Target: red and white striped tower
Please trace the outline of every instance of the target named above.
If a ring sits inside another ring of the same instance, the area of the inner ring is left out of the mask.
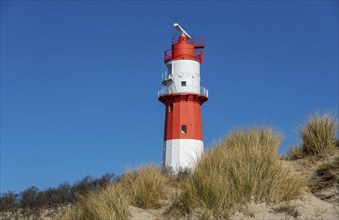
[[[204,150],[202,130],[201,105],[208,99],[208,90],[200,86],[200,64],[203,63],[204,51],[204,38],[193,38],[182,29],[178,24],[174,24],[177,30],[181,31],[181,35],[174,35],[172,38],[172,49],[165,51],[164,61],[168,70],[163,79],[162,83],[166,86],[158,91],[158,99],[166,106],[164,139],[163,158],[163,167],[171,167],[176,171],[187,168],[193,168],[195,163]]]

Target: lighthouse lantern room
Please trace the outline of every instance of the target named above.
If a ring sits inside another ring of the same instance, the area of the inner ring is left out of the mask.
[[[202,130],[201,106],[208,98],[208,90],[200,85],[200,65],[204,60],[204,39],[190,36],[185,30],[175,23],[174,26],[181,34],[172,36],[172,48],[164,52],[164,61],[168,70],[163,77],[162,83],[165,87],[158,91],[158,99],[166,106],[164,138],[163,157],[163,167],[170,167],[176,172],[182,169],[193,168],[195,163],[204,150]]]

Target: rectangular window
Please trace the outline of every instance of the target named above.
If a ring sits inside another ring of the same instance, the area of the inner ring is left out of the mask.
[[[168,64],[167,68],[168,66],[168,75],[171,75],[172,73],[172,63],[171,63],[169,64]]]
[[[170,104],[169,107],[168,111],[171,112],[173,111],[173,104]]]
[[[182,134],[186,134],[187,132],[187,125],[182,125],[181,128],[181,132]]]
[[[181,86],[186,86],[186,81],[181,81]]]

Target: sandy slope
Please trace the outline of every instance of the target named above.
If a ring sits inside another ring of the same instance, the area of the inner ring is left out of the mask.
[[[304,193],[300,198],[293,200],[287,204],[270,205],[265,203],[251,203],[246,207],[244,208],[242,212],[237,212],[230,216],[230,219],[236,220],[237,219],[308,219],[339,220],[339,208],[338,204],[333,204],[324,201],[316,197],[310,193]],[[133,220],[144,219],[151,219],[155,220],[160,219],[174,219],[176,218],[171,218],[166,215],[167,206],[160,209],[151,210],[151,209],[146,210],[130,206],[131,211]],[[194,212],[193,216],[189,216],[188,219],[199,219],[199,214]]]

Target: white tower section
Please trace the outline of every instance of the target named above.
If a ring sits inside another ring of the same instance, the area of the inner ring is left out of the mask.
[[[168,140],[164,142],[164,160],[165,158],[164,165],[167,167],[172,167],[175,172],[179,171],[181,169],[186,168],[190,169],[194,168],[195,165],[198,159],[202,154],[204,150],[204,145],[202,140],[188,139],[171,139],[173,140]]]
[[[167,79],[166,87],[167,85],[167,94],[176,93],[193,93],[200,94],[200,63],[196,61],[192,60],[173,60],[166,63],[168,71]]]

